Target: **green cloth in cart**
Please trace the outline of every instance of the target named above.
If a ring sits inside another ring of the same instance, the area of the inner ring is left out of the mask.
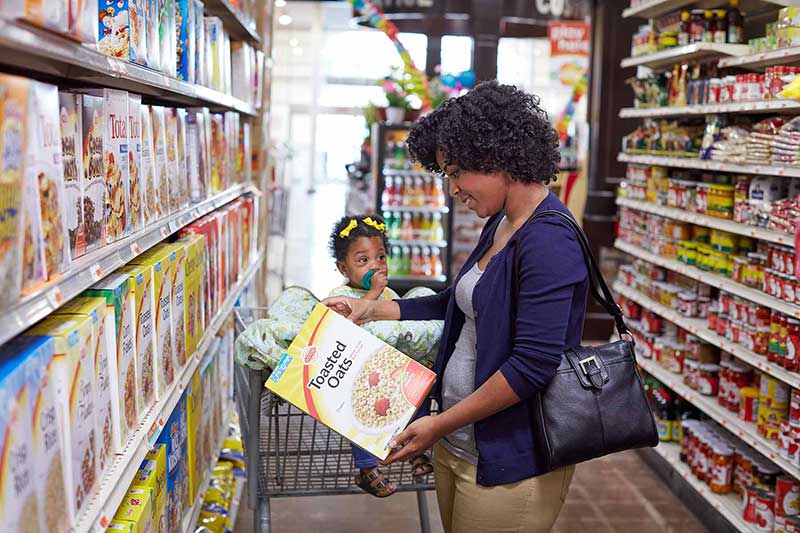
[[[238,364],[256,370],[275,367],[292,342],[319,301],[310,291],[301,287],[289,287],[282,292],[268,310],[268,318],[255,320],[238,335],[235,344],[235,357]],[[443,329],[443,321],[430,320],[428,321],[382,321],[365,324],[362,327],[391,346],[428,367],[433,367]],[[416,287],[407,292],[402,298],[413,298],[432,295],[435,291],[422,287]],[[361,297],[360,291],[343,286],[330,295]]]

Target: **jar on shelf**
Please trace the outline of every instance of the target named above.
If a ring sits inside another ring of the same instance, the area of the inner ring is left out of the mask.
[[[711,305],[711,301],[710,297],[704,296],[700,296],[698,299],[698,318],[705,319],[707,318]]]
[[[719,389],[719,375],[720,369],[719,365],[713,364],[701,364],[699,367],[699,371],[697,381],[697,389],[700,394],[708,396],[717,396]]]
[[[728,369],[728,387],[725,404],[727,409],[733,412],[738,412],[741,398],[741,389],[746,388],[752,383],[752,370],[746,366],[733,362]]]
[[[684,363],[684,384],[688,386],[694,390],[697,390],[697,381],[699,377],[699,370],[700,364],[697,360],[687,359]]]
[[[694,317],[698,316],[698,299],[695,294],[687,291],[682,291],[677,294],[677,309],[680,314],[686,317],[694,318]]]
[[[791,372],[796,372],[800,370],[800,320],[792,318],[786,318],[786,353],[781,362],[782,366],[787,370]]]
[[[714,493],[721,494],[729,494],[732,490],[733,464],[733,457],[734,453],[732,448],[721,444],[713,445],[711,463],[712,467],[709,479],[709,486]]]
[[[743,387],[739,389],[739,419],[745,422],[754,423],[758,421],[759,395],[759,390],[754,387]]]

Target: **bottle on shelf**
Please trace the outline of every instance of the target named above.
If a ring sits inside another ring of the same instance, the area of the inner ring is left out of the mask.
[[[690,43],[702,42],[705,29],[704,9],[694,9],[691,11],[690,30]]]
[[[441,214],[437,212],[432,214],[432,219],[429,231],[429,239],[434,242],[436,242],[444,240],[444,230],[441,221]]]
[[[422,248],[421,253],[420,265],[421,275],[428,277],[432,277],[431,253],[431,249],[426,246]]]
[[[431,252],[429,259],[431,273],[430,275],[437,278],[442,276],[443,269],[441,260],[440,255],[440,249],[437,247],[432,247]]]
[[[412,276],[423,276],[424,269],[421,263],[421,252],[419,247],[415,246],[412,247],[410,263],[410,271]]]
[[[422,238],[422,214],[418,212],[414,212],[411,217],[412,223],[412,240],[418,240]]]
[[[402,216],[402,223],[400,229],[400,239],[405,240],[412,240],[413,238],[414,230],[411,213],[405,212]]]
[[[445,204],[445,193],[442,184],[442,180],[438,178],[432,178],[432,192],[430,196],[429,205],[436,207],[443,207]]]
[[[727,20],[727,42],[733,44],[738,44],[743,43],[743,18],[738,8],[739,0],[730,0],[726,16]]]
[[[398,177],[394,179],[393,186],[393,195],[391,201],[391,206],[396,207],[402,205],[403,197],[405,189],[404,182],[402,178]]]
[[[410,250],[408,246],[403,246],[401,250],[401,259],[399,265],[399,275],[410,275],[411,271],[411,254]]]
[[[399,213],[387,212],[386,211],[385,215],[387,230],[387,234],[390,239],[399,239]]]
[[[413,205],[418,206],[425,206],[426,202],[425,192],[423,180],[421,177],[418,176],[414,178],[414,184]]]
[[[431,230],[432,226],[433,218],[431,213],[425,213],[422,217],[420,232],[420,239],[428,241],[432,240],[431,237]]]
[[[434,205],[434,191],[433,180],[430,175],[423,178],[423,186],[425,201],[424,205]]]
[[[387,206],[393,205],[394,197],[394,179],[390,176],[385,178],[385,186],[382,195],[381,199],[382,205]]]
[[[715,24],[715,29],[713,35],[713,42],[716,43],[723,44],[727,42],[727,23],[726,12],[723,8],[716,11]]]
[[[413,179],[410,177],[406,177],[403,181],[404,185],[402,197],[402,201],[401,205],[405,206],[409,206],[413,205],[414,192]]]
[[[680,16],[681,18],[679,26],[678,39],[678,45],[683,46],[688,45],[690,41],[690,12],[687,10],[682,10]]]
[[[390,274],[394,273],[398,273],[401,268],[401,248],[398,246],[391,247],[391,252],[387,260],[388,264],[388,269]]]
[[[702,42],[707,43],[712,43],[714,39],[714,33],[716,29],[716,23],[715,19],[711,10],[705,10],[704,13],[704,21],[702,37]]]

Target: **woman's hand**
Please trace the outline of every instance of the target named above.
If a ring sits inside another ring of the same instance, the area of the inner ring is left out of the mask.
[[[414,421],[403,431],[395,436],[390,445],[393,449],[392,453],[381,463],[385,465],[391,464],[395,462],[408,460],[421,455],[446,434],[446,430],[440,422],[441,416],[425,416]]]
[[[341,296],[335,296],[322,300],[322,303],[332,310],[359,325],[372,321],[374,318],[377,301],[364,299],[352,298]]]

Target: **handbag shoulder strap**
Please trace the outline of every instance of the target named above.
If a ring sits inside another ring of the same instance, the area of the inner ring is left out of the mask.
[[[577,222],[563,212],[554,210],[546,210],[532,215],[518,231],[518,235],[514,244],[514,249],[512,273],[512,334],[515,334],[517,312],[520,289],[520,251],[521,231],[536,219],[546,216],[557,216],[566,221],[575,234],[581,247],[588,274],[591,293],[593,297],[607,312],[614,320],[617,331],[620,337],[628,333],[621,309],[616,304],[612,293],[604,279],[590,248],[588,240]]]

